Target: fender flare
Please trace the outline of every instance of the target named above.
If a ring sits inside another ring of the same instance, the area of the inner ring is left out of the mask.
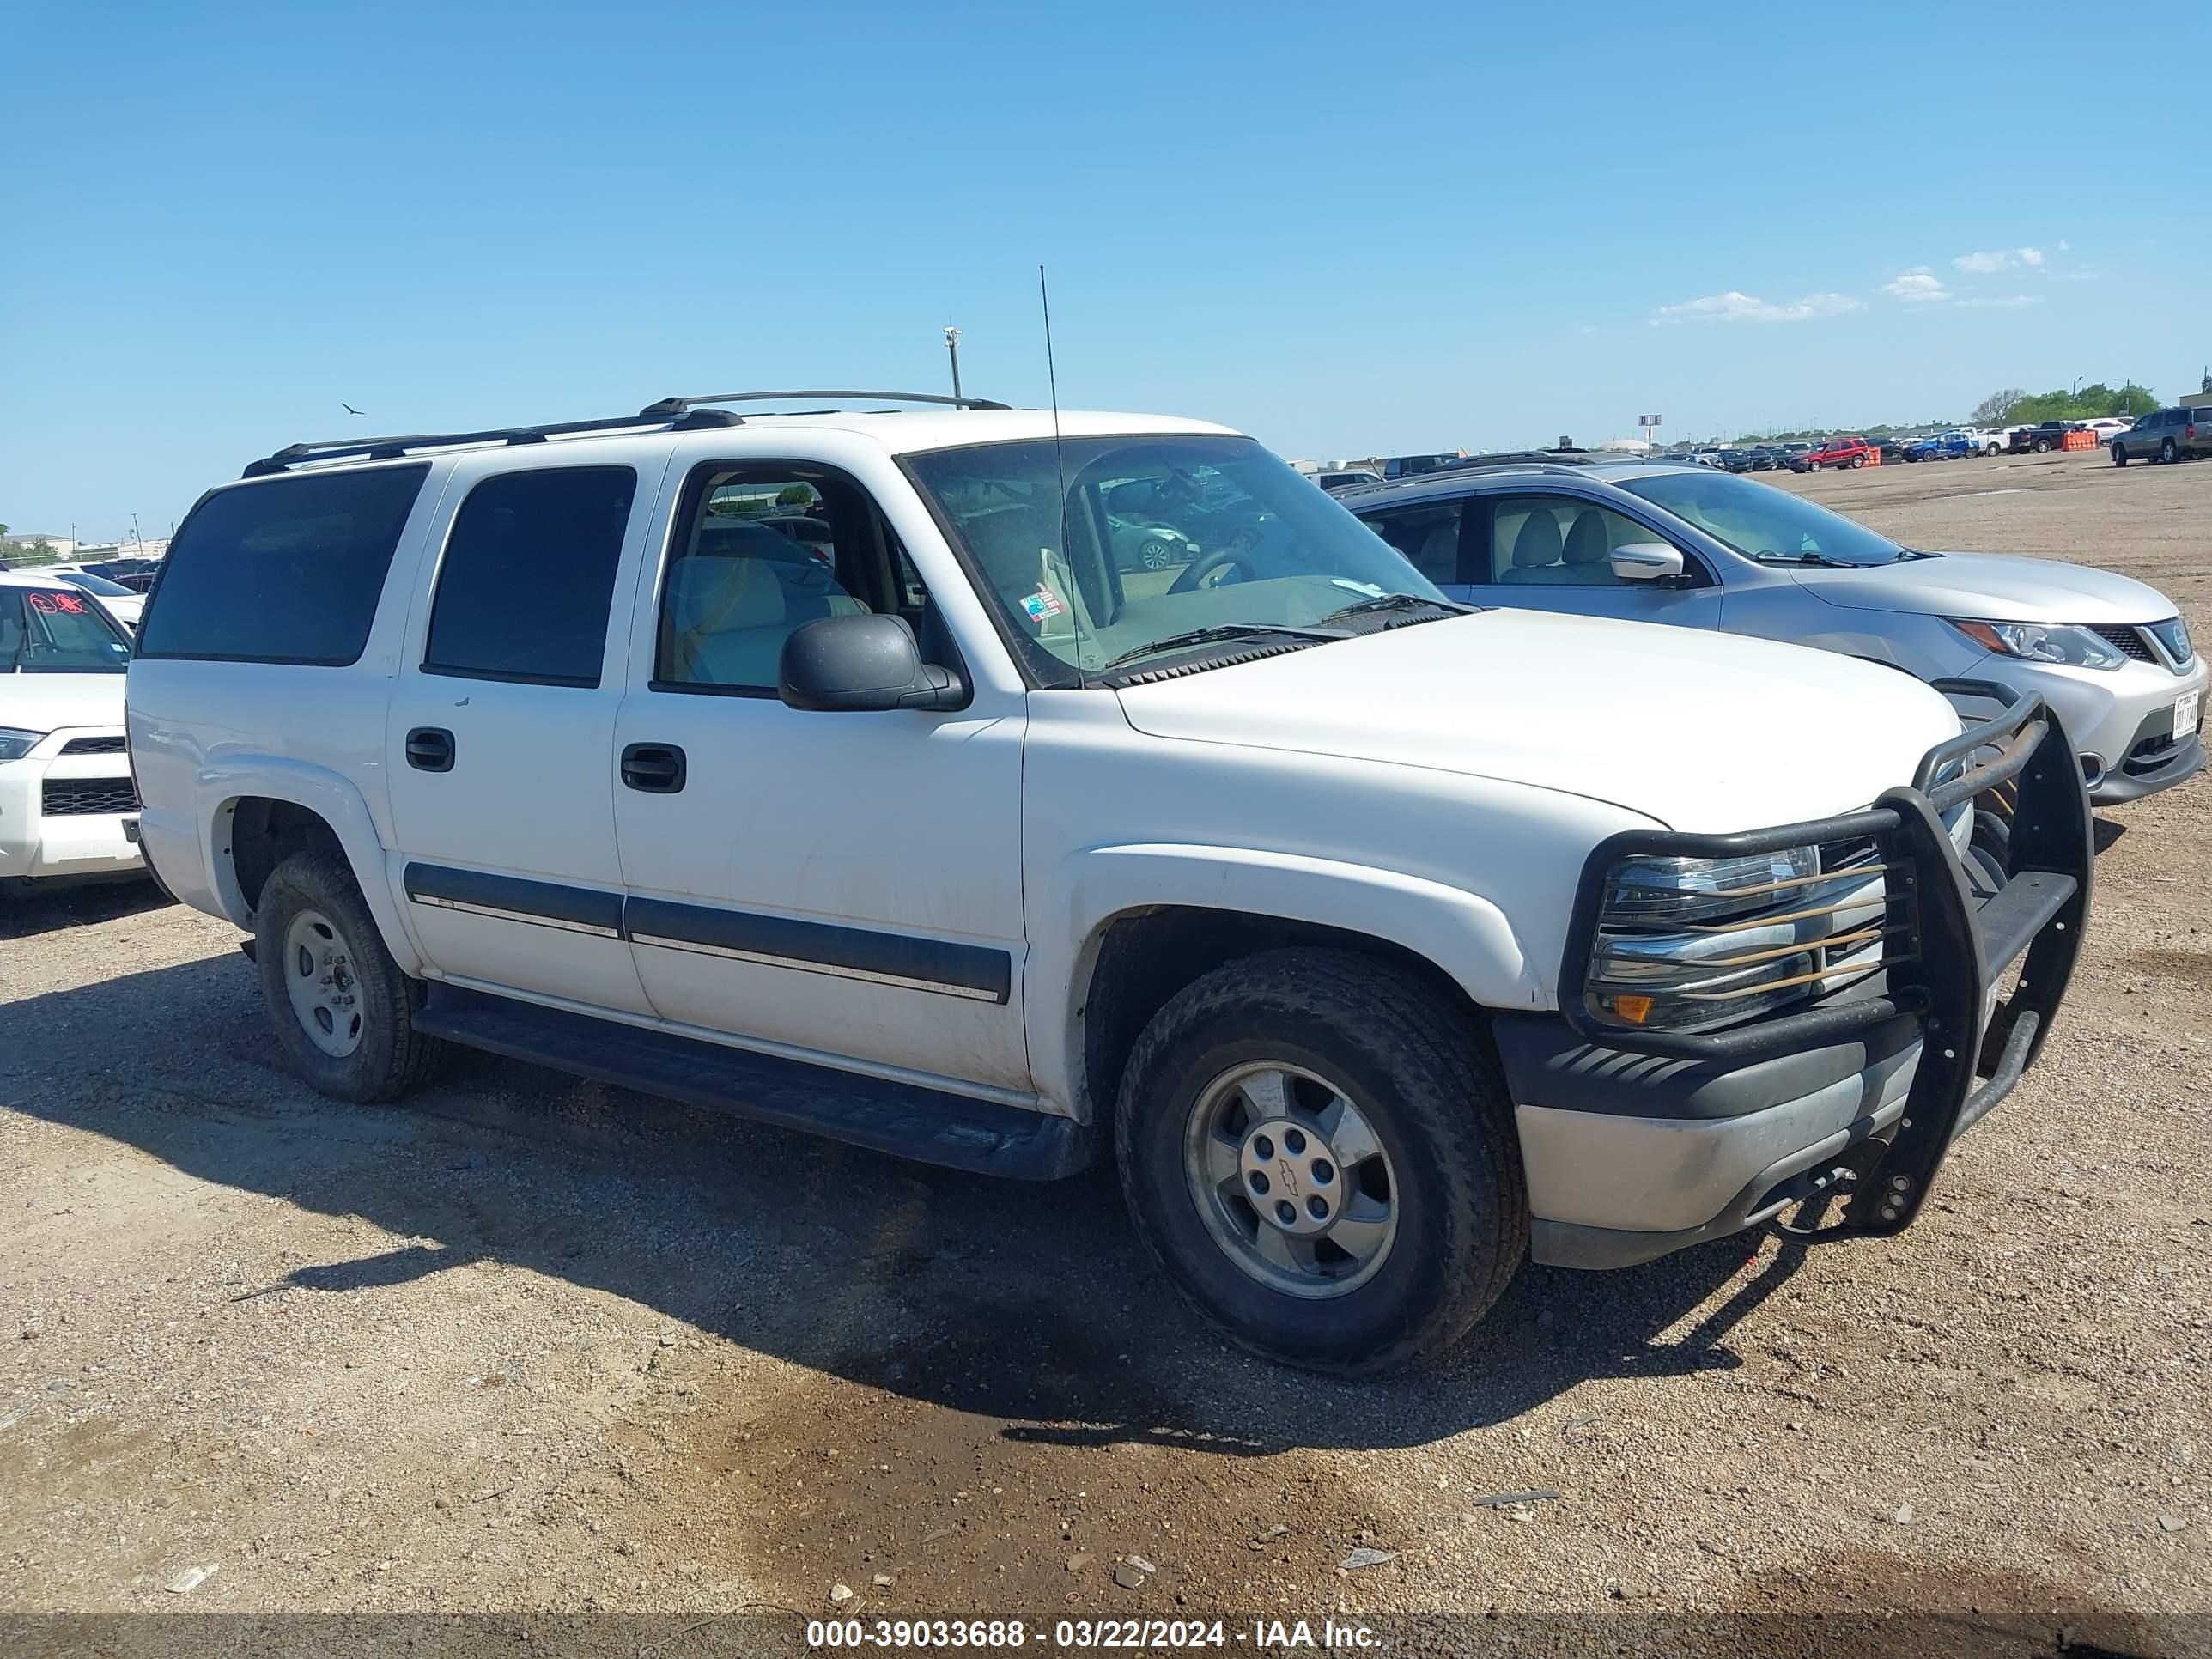
[[[283,800],[317,814],[334,833],[387,949],[403,972],[421,978],[424,964],[392,896],[386,852],[368,803],[357,787],[335,771],[278,755],[232,752],[200,774],[202,857],[211,886],[227,919],[251,932],[253,913],[239,884],[228,842],[236,802],[249,796]]]
[[[1384,939],[1419,955],[1454,980],[1478,1006],[1508,1011],[1549,1007],[1553,994],[1550,972],[1535,963],[1501,908],[1482,895],[1421,877],[1333,860],[1231,847],[1170,843],[1125,843],[1092,847],[1073,853],[1049,873],[1030,912],[1042,922],[1023,969],[1031,1060],[1039,1091],[1081,1112],[1085,1103],[1083,1010],[1101,945],[1112,923],[1127,915],[1173,906],[1244,913],[1326,927]]]

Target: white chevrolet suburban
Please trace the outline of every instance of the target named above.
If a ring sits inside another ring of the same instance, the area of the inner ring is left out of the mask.
[[[1285,1362],[1372,1375],[1440,1352],[1488,1310],[1522,1262],[1622,1266],[1796,1212],[1833,1231],[1894,1233],[1916,1216],[1948,1146],[2033,1063],[2064,990],[2089,901],[2089,809],[2058,722],[2032,700],[1969,732],[1937,690],[1875,665],[1755,639],[1448,603],[1394,550],[1248,437],[1186,419],[1029,411],[872,392],[670,398],[631,418],[290,447],[203,497],[173,542],[129,668],[128,726],[149,863],[176,896],[244,927],[279,1038],[314,1086],[349,1101],[390,1101],[419,1085],[453,1041],[945,1165],[1037,1179],[1069,1174],[1110,1144],[1139,1231],[1172,1280],[1231,1338]]]

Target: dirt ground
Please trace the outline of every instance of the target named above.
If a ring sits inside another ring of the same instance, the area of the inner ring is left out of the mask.
[[[1802,1250],[1747,1236],[1615,1275],[1529,1269],[1453,1370],[1413,1384],[1347,1386],[1270,1368],[1214,1341],[1142,1263],[1105,1173],[1042,1188],[919,1168],[475,1055],[405,1108],[352,1110],[312,1095],[284,1069],[232,929],[131,888],[15,902],[0,918],[0,1613],[668,1614],[693,1643],[795,1644],[793,1616],[1230,1619],[1230,1648],[1267,1649],[1254,1617],[1377,1623],[1398,1651],[1474,1650],[1503,1633],[1575,1650],[2181,1653],[2212,1649],[2212,1138],[2205,1101],[2212,983],[2212,783],[2106,813],[2087,962],[2044,1066],[1955,1152],[1924,1220],[1901,1239]],[[1783,481],[1915,544],[2077,557],[2151,580],[2212,641],[2212,465],[2113,470],[2095,455],[1901,467]],[[28,1620],[0,1644],[24,1650],[61,1627]]]

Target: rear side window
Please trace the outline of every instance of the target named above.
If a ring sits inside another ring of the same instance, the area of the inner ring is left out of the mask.
[[[146,609],[137,653],[139,657],[343,665],[356,661],[363,649],[397,542],[429,469],[426,464],[404,466],[273,479],[222,489],[202,501],[180,529],[165,560],[156,600]]]
[[[441,562],[422,665],[424,672],[460,677],[587,687],[599,684],[612,589],[636,485],[635,471],[626,467],[589,467],[512,472],[488,478],[473,488],[456,516]]]

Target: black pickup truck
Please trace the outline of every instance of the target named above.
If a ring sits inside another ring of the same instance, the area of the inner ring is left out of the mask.
[[[2062,448],[2068,434],[2075,428],[2075,423],[2063,420],[2049,420],[2032,427],[2021,428],[2013,432],[2007,444],[2007,452],[2015,453],[2041,453]]]

